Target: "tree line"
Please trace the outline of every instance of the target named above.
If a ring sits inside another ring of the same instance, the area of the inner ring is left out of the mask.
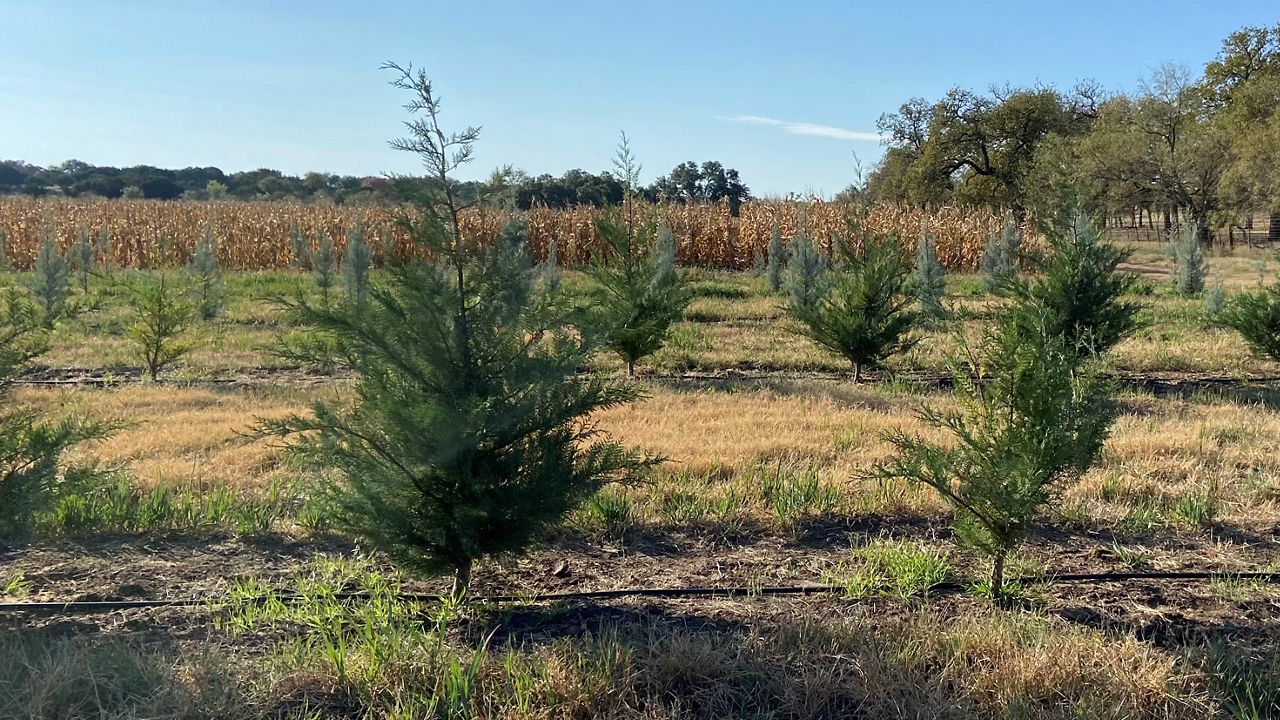
[[[1125,217],[1135,224],[1195,222],[1207,242],[1217,229],[1246,228],[1257,215],[1270,215],[1273,228],[1280,225],[1280,35],[1277,27],[1246,27],[1227,36],[1218,55],[1196,75],[1182,66],[1165,65],[1146,76],[1135,93],[1108,92],[1095,82],[1083,81],[1067,91],[1052,87],[993,87],[984,92],[956,87],[934,102],[917,97],[881,117],[877,126],[888,138],[887,152],[862,185],[849,191],[870,201],[1001,206],[1020,211],[1046,211],[1037,200],[1053,196],[1049,190],[1065,181],[1080,189],[1088,202],[1103,209],[1113,218]]]

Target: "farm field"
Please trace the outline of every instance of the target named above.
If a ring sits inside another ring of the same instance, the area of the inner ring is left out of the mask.
[[[1280,367],[1253,356],[1238,335],[1205,319],[1202,300],[1177,298],[1165,249],[1143,245],[1130,258],[1143,327],[1108,353],[1105,372],[1117,380],[1120,414],[1098,464],[1065,489],[1010,562],[1015,607],[1001,610],[968,585],[984,578],[986,561],[958,548],[946,506],[927,488],[868,475],[892,453],[886,432],[931,433],[916,410],[955,404],[944,374],[955,339],[939,329],[856,385],[847,362],[802,338],[763,278],[747,272],[682,268],[694,298],[661,350],[640,364],[636,382],[645,397],[593,416],[611,437],[667,458],[643,484],[606,487],[528,555],[477,565],[472,594],[521,596],[504,603],[409,602],[400,593],[444,593],[449,583],[399,574],[388,559],[333,531],[317,474],[251,432],[257,421],[306,412],[313,401],[351,393],[351,378],[278,357],[279,345],[301,333],[270,298],[315,290],[309,274],[283,271],[228,273],[223,315],[191,331],[192,349],[152,382],[145,379],[128,336],[129,310],[119,287],[95,277],[88,309],[54,329],[49,349],[16,384],[12,400],[52,416],[85,414],[121,424],[110,438],[76,447],[65,459],[108,471],[108,481],[62,501],[39,518],[41,539],[0,551],[3,601],[41,602],[197,599],[196,607],[110,608],[94,613],[0,614],[0,711],[19,718],[67,707],[73,717],[911,717],[1150,718],[1267,717],[1280,701],[1280,586],[1240,576],[1280,569]],[[1209,257],[1208,266],[1229,292],[1253,287],[1280,267],[1269,251],[1244,249]],[[951,274],[947,286],[964,334],[974,335],[1001,310],[974,274]],[[735,595],[538,600],[537,595],[641,588],[738,588]],[[1210,580],[1051,581],[1062,574],[1212,573]],[[600,354],[585,369],[621,375],[622,363]],[[774,595],[770,588],[820,585],[834,592]],[[28,281],[11,273],[0,284]]]

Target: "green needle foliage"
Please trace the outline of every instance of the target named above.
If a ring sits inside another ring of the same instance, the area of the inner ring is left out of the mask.
[[[913,277],[915,292],[921,311],[926,318],[934,321],[943,319],[947,315],[942,302],[945,295],[945,272],[937,257],[935,241],[932,235],[922,230],[919,239]]]
[[[1204,296],[1203,307],[1204,315],[1209,322],[1214,323],[1220,321],[1226,309],[1227,298],[1225,289],[1220,276],[1215,274],[1214,284],[1207,289]]]
[[[191,286],[190,290],[200,318],[206,321],[214,319],[222,310],[225,304],[225,296],[222,279],[217,257],[217,239],[211,227],[206,226],[186,267]]]
[[[1128,336],[1138,327],[1137,315],[1139,304],[1123,299],[1137,280],[1135,275],[1118,271],[1118,266],[1129,257],[1129,251],[1101,241],[1101,231],[1073,195],[1067,194],[1056,213],[1049,217],[1041,229],[1049,245],[1048,257],[1036,263],[1040,272],[1032,281],[1022,277],[1008,277],[1001,290],[1014,300],[1015,316],[1025,316],[1028,334],[1035,336],[1042,322],[1050,336],[1062,338],[1065,347],[1080,356],[1103,353]]]
[[[321,292],[322,300],[327,305],[330,301],[330,293],[337,280],[337,260],[332,239],[327,233],[321,233],[318,238],[316,249],[310,256],[310,262],[315,281]]]
[[[680,319],[691,298],[680,282],[675,267],[675,246],[671,230],[664,224],[659,225],[650,242],[645,240],[651,233],[645,229],[633,229],[630,223],[603,215],[598,221],[599,234],[604,241],[603,251],[594,258],[586,272],[598,283],[591,309],[595,324],[604,335],[604,347],[618,354],[626,364],[628,376],[635,376],[635,362],[654,353],[663,346],[672,325]]]
[[[1271,284],[1255,291],[1245,292],[1231,299],[1222,317],[1222,321],[1240,333],[1248,345],[1256,353],[1280,362],[1280,279]]]
[[[1054,334],[1055,319],[1041,312],[1037,333],[1027,334],[1027,323],[1006,319],[986,333],[976,354],[962,348],[966,360],[951,368],[961,406],[957,411],[926,409],[921,412],[922,420],[952,436],[951,443],[933,443],[898,432],[887,437],[897,450],[894,459],[877,470],[880,477],[903,478],[930,486],[954,509],[957,539],[992,559],[991,586],[993,596],[1002,599],[1005,558],[1028,536],[1035,513],[1052,500],[1057,490],[1086,471],[1098,457],[1116,411],[1106,385],[1097,377],[1094,360],[1079,366],[1075,351]]]
[[[767,279],[770,292],[776,294],[781,291],[783,279],[783,272],[786,265],[785,251],[783,246],[781,228],[776,224],[767,249]]]
[[[77,240],[70,249],[68,255],[70,267],[75,273],[82,292],[87,293],[89,288],[89,279],[95,268],[95,249],[90,240],[90,232],[87,225],[81,224],[78,230]]]
[[[537,290],[537,271],[524,248],[525,227],[509,224],[491,246],[468,244],[461,238],[458,185],[450,173],[470,159],[478,129],[448,132],[440,126],[440,102],[424,72],[391,64],[398,76],[393,85],[411,92],[409,135],[392,145],[419,155],[437,183],[403,188],[415,211],[400,216],[401,228],[424,250],[401,262],[390,261],[386,274],[371,282],[367,307],[357,315],[347,303],[314,304],[303,296],[288,303],[299,320],[327,337],[325,342],[287,348],[286,355],[314,363],[317,354],[353,372],[357,382],[347,399],[317,402],[311,415],[261,423],[261,433],[294,437],[292,451],[331,474],[340,524],[387,554],[408,571],[453,573],[453,595],[461,599],[469,586],[473,562],[489,555],[520,552],[606,482],[620,479],[649,462],[601,435],[588,418],[595,411],[634,400],[635,389],[603,376],[579,373],[596,347],[593,336],[570,325],[578,313],[566,297]]]
[[[540,272],[543,288],[547,292],[559,292],[563,278],[559,266],[558,247],[556,242],[553,238],[549,243],[545,260],[540,267]]]
[[[69,280],[70,269],[66,260],[58,251],[56,239],[51,228],[46,227],[42,239],[33,270],[31,289],[43,313],[43,322],[46,327],[51,327],[53,323],[67,312],[67,302],[70,295]]]
[[[13,266],[9,256],[9,240],[7,231],[3,228],[0,228],[0,271],[11,271]]]
[[[827,262],[802,229],[797,232],[790,245],[790,254],[783,283],[788,299],[787,307],[792,314],[803,311],[807,311],[815,307],[828,288]]]
[[[1206,265],[1201,244],[1199,240],[1199,232],[1197,223],[1187,222],[1175,233],[1171,233],[1169,241],[1170,253],[1175,262],[1174,285],[1175,292],[1180,296],[1188,297],[1197,295],[1205,289]]]
[[[1022,234],[1012,213],[1006,212],[1001,231],[990,236],[987,246],[979,261],[979,267],[983,277],[984,286],[988,292],[997,292],[1015,275],[1022,242]]]
[[[372,263],[372,251],[365,241],[366,231],[362,222],[357,220],[347,233],[346,245],[343,254],[342,271],[345,293],[349,302],[359,309],[367,303],[369,271]]]
[[[310,244],[304,231],[294,221],[290,229],[290,245],[291,251],[290,264],[292,268],[301,272],[307,268],[307,264],[311,255]]]
[[[49,505],[64,478],[59,468],[62,453],[73,444],[108,436],[112,428],[108,425],[83,419],[66,419],[56,422],[44,422],[33,410],[16,405],[11,396],[11,383],[30,361],[46,349],[42,312],[16,290],[11,289],[0,296],[0,539],[19,539],[29,534],[34,516]]]
[[[880,364],[887,357],[910,348],[917,341],[909,335],[919,316],[912,308],[915,299],[910,288],[910,274],[895,243],[881,240],[869,240],[861,253],[854,253],[845,246],[845,261],[826,290],[813,305],[793,304],[787,310],[803,324],[805,334],[817,343],[843,356],[853,364],[855,384],[860,381],[863,368]]]
[[[104,226],[100,231],[99,236],[94,248],[94,252],[98,266],[103,272],[110,273],[113,265],[112,259],[112,243],[109,230]]]
[[[190,351],[193,346],[183,337],[193,322],[196,309],[187,299],[189,293],[160,275],[157,279],[140,278],[136,281],[121,283],[130,295],[135,316],[133,324],[125,332],[134,343],[150,379],[156,381],[161,370]]]

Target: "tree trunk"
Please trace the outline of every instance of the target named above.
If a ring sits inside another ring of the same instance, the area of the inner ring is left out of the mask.
[[[854,376],[853,381],[855,385],[860,383],[861,376],[862,364],[858,362],[854,362]]]
[[[994,559],[991,581],[991,589],[993,598],[997,604],[1003,605],[1004,597],[1003,585],[1004,575],[1005,554],[1000,552]]]
[[[464,598],[468,591],[471,577],[472,561],[468,559],[454,569],[455,570],[451,592],[451,598],[455,601],[460,601]]]
[[[1280,241],[1280,211],[1275,211],[1270,214],[1269,221],[1269,225],[1267,238],[1268,242],[1275,242]]]
[[[629,378],[635,378],[635,361],[629,358],[627,361],[627,374]]]

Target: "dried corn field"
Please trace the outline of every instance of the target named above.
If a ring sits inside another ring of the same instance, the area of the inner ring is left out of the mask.
[[[220,260],[226,267],[243,270],[287,267],[292,257],[290,231],[297,226],[313,242],[322,233],[332,237],[340,253],[348,230],[359,219],[368,229],[376,251],[389,247],[403,254],[409,247],[407,236],[394,219],[394,210],[381,206],[252,202],[198,202],[10,197],[0,199],[0,229],[5,233],[7,258],[19,269],[31,266],[44,233],[53,233],[63,249],[86,227],[95,243],[106,233],[110,262],[119,267],[163,267],[185,262],[204,229],[210,226],[218,239]],[[788,202],[753,202],[742,206],[739,218],[731,217],[727,205],[662,204],[644,207],[642,213],[650,223],[663,218],[680,240],[680,259],[682,263],[729,269],[747,269],[762,254],[777,226],[788,242],[802,227],[829,255],[836,237],[850,237],[850,209],[836,204]],[[869,230],[901,237],[907,250],[913,250],[922,227],[936,238],[938,258],[950,269],[974,268],[990,235],[999,228],[1003,217],[995,211],[949,208],[930,210],[892,205],[875,206],[858,221]],[[595,222],[601,210],[583,207],[564,210],[536,208],[523,214],[530,227],[529,247],[540,258],[553,241],[563,262],[587,260],[599,240]],[[483,243],[495,237],[507,214],[487,208],[472,208],[464,216],[464,234]]]

